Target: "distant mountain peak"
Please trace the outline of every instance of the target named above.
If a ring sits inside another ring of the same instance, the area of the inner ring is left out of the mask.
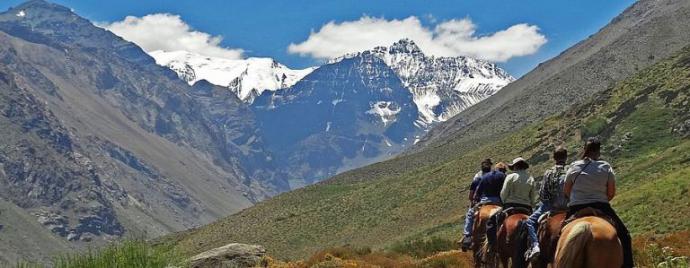
[[[413,40],[406,38],[404,38],[394,43],[389,47],[388,52],[392,54],[400,53],[413,54],[421,54],[422,52],[420,49]]]
[[[107,53],[113,53],[129,61],[149,64],[154,61],[137,46],[102,28],[96,26],[86,19],[79,16],[67,7],[41,0],[31,0],[10,9],[0,14],[0,30],[10,35],[32,42],[47,45],[62,50],[77,46],[100,49]]]
[[[428,129],[433,123],[445,121],[462,111],[496,92],[501,88],[515,79],[494,63],[463,56],[453,57],[442,57],[428,56],[423,53],[414,41],[408,38],[404,38],[387,47],[381,46],[365,51],[347,54],[329,61],[332,64],[343,60],[360,56],[372,56],[382,59],[399,77],[407,89],[413,94],[415,103],[419,110],[418,126]]]
[[[8,10],[8,12],[2,14],[9,13],[13,14],[18,17],[24,17],[28,14],[30,14],[32,10],[39,10],[44,13],[43,16],[47,12],[52,13],[53,16],[48,16],[54,19],[54,15],[69,15],[67,16],[75,15],[70,8],[57,4],[48,2],[43,0],[30,0]],[[21,16],[18,14],[22,14]]]
[[[25,9],[26,8],[33,8],[37,7],[50,8],[65,9],[69,10],[69,9],[63,6],[46,1],[42,0],[28,0],[30,1],[26,1],[15,8]]]

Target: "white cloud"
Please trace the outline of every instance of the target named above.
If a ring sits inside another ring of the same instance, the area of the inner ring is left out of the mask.
[[[324,25],[317,31],[311,33],[307,40],[296,44],[290,44],[287,50],[291,53],[323,59],[333,58],[348,53],[370,49],[376,46],[387,46],[403,38],[409,38],[415,41],[423,52],[437,56],[469,56],[487,60],[503,62],[515,57],[529,55],[535,53],[547,40],[536,25],[517,24],[503,30],[487,35],[480,36],[476,34],[476,26],[469,18],[461,19],[455,19],[439,23],[433,29],[423,26],[418,18],[413,16],[400,20],[379,18],[364,16],[358,20],[338,23],[332,21]]]
[[[124,20],[106,24],[101,26],[109,30],[119,36],[138,45],[148,52],[159,50],[171,51],[182,50],[193,52],[203,55],[213,57],[219,57],[231,59],[238,59],[242,57],[243,50],[239,49],[222,47],[220,44],[222,40],[222,36],[213,36],[207,33],[197,31],[193,29],[177,15],[162,13],[152,14],[141,17],[127,16]]]

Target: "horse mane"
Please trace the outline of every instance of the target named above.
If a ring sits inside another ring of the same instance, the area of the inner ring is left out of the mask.
[[[560,257],[557,257],[557,262],[555,267],[561,268],[582,267],[582,263],[584,259],[585,246],[593,239],[591,224],[587,222],[582,221],[575,223],[567,235],[563,249],[569,249],[564,251]]]

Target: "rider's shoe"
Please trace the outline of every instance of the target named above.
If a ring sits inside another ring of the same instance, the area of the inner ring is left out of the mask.
[[[463,239],[460,242],[461,248],[463,252],[465,252],[469,250],[471,246],[472,242],[472,237],[469,235],[464,235]]]
[[[527,261],[533,261],[538,257],[540,253],[540,249],[538,245],[539,244],[535,244],[526,252],[526,256],[525,256]]]

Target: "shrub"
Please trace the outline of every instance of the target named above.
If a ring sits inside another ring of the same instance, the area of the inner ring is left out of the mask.
[[[662,247],[657,243],[647,245],[642,253],[638,251],[637,257],[639,263],[644,266],[648,266],[668,268],[683,268],[690,267],[690,259],[686,256],[680,256],[676,253],[674,249],[668,246]]]
[[[586,121],[583,125],[581,129],[581,136],[584,140],[585,139],[589,137],[593,137],[597,136],[603,131],[607,124],[607,122],[605,118],[601,117],[590,118],[587,122]]]

